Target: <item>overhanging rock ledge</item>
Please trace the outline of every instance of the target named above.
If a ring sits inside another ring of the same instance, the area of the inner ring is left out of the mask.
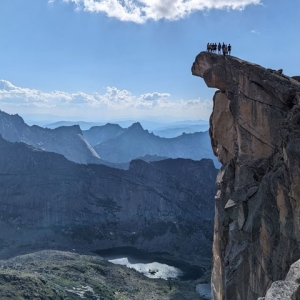
[[[208,87],[217,88],[213,101],[214,105],[210,121],[210,132],[212,148],[222,165],[217,178],[218,191],[216,197],[213,256],[212,291],[214,300],[253,300],[265,295],[272,282],[284,279],[291,264],[300,258],[300,109],[300,84],[296,79],[283,74],[231,56],[223,56],[202,51],[197,57],[192,67],[192,74],[203,78]]]

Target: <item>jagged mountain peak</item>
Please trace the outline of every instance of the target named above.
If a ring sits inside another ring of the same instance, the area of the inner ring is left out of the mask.
[[[48,129],[49,131],[53,130],[53,132],[64,132],[68,133],[72,132],[73,133],[82,134],[82,131],[79,125],[74,125],[70,126],[61,126],[54,129]]]
[[[105,125],[101,125],[93,126],[88,130],[85,130],[85,132],[90,131],[95,131],[101,129],[99,130],[108,129],[123,129],[120,125],[112,123],[106,123]]]
[[[137,122],[133,123],[130,127],[128,127],[127,131],[147,131],[145,130],[144,130],[142,126],[139,122]]]
[[[5,118],[6,120],[10,120],[10,122],[13,122],[17,124],[22,124],[28,126],[25,122],[23,118],[20,115],[16,114],[9,114],[1,110],[0,111],[0,118]]]
[[[104,127],[115,128],[122,128],[119,124],[109,123],[105,123],[107,124],[103,125]]]
[[[43,128],[36,125],[28,126],[20,116],[16,115],[10,115],[4,112],[0,111],[0,132],[3,138],[11,142],[23,142],[34,147],[45,151],[54,152],[64,155],[68,159],[78,163],[95,163],[99,162],[99,156],[90,145],[83,137],[81,129],[78,125],[57,127],[56,129]]]

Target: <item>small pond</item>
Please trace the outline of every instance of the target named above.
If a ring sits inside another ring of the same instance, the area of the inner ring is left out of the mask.
[[[203,275],[203,269],[200,267],[191,265],[185,262],[175,259],[171,256],[166,253],[162,252],[150,252],[139,250],[133,247],[120,247],[116,248],[113,248],[95,251],[95,253],[99,255],[105,259],[113,263],[122,265],[126,265],[128,267],[133,268],[139,272],[150,278],[155,278],[172,279],[176,278],[183,281],[190,280],[195,280],[199,278]]]

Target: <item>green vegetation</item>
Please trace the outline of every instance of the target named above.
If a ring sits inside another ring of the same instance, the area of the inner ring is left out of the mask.
[[[0,300],[10,299],[17,300],[25,299],[36,300],[40,299],[47,300],[59,300],[63,299],[70,300],[88,299],[99,300],[171,300],[188,299],[193,300],[202,299],[195,291],[195,283],[175,281],[168,281],[160,279],[150,279],[139,273],[131,269],[121,266],[111,264],[98,256],[94,256],[80,255],[75,253],[56,251],[43,251],[20,256],[7,260],[0,261]]]

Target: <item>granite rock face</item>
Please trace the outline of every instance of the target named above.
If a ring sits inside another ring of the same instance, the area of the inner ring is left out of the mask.
[[[102,165],[88,165],[72,163],[61,155],[38,150],[23,143],[12,143],[0,138],[0,258],[40,249],[60,249],[65,250],[80,249],[86,251],[115,247],[130,246],[149,251],[165,251],[192,261],[194,256],[201,256],[208,261],[211,259],[211,252],[213,225],[213,218],[216,170],[211,160],[194,161],[181,159],[170,159],[151,163],[140,160],[133,160],[128,171],[112,168]]]
[[[300,140],[300,83],[291,77],[233,57],[201,52],[196,58],[192,68],[193,75],[203,77],[208,87],[218,88],[214,96],[214,106],[210,121],[210,131],[212,147],[222,165],[217,178],[218,191],[216,197],[215,227],[214,232],[212,286],[214,300],[252,300],[265,295],[267,290],[274,281],[283,280],[288,272],[290,265],[300,258]]]
[[[257,300],[272,300],[276,299],[281,300],[296,300],[300,299],[300,260],[298,260],[291,266],[285,280],[273,282],[265,297],[262,297]]]

